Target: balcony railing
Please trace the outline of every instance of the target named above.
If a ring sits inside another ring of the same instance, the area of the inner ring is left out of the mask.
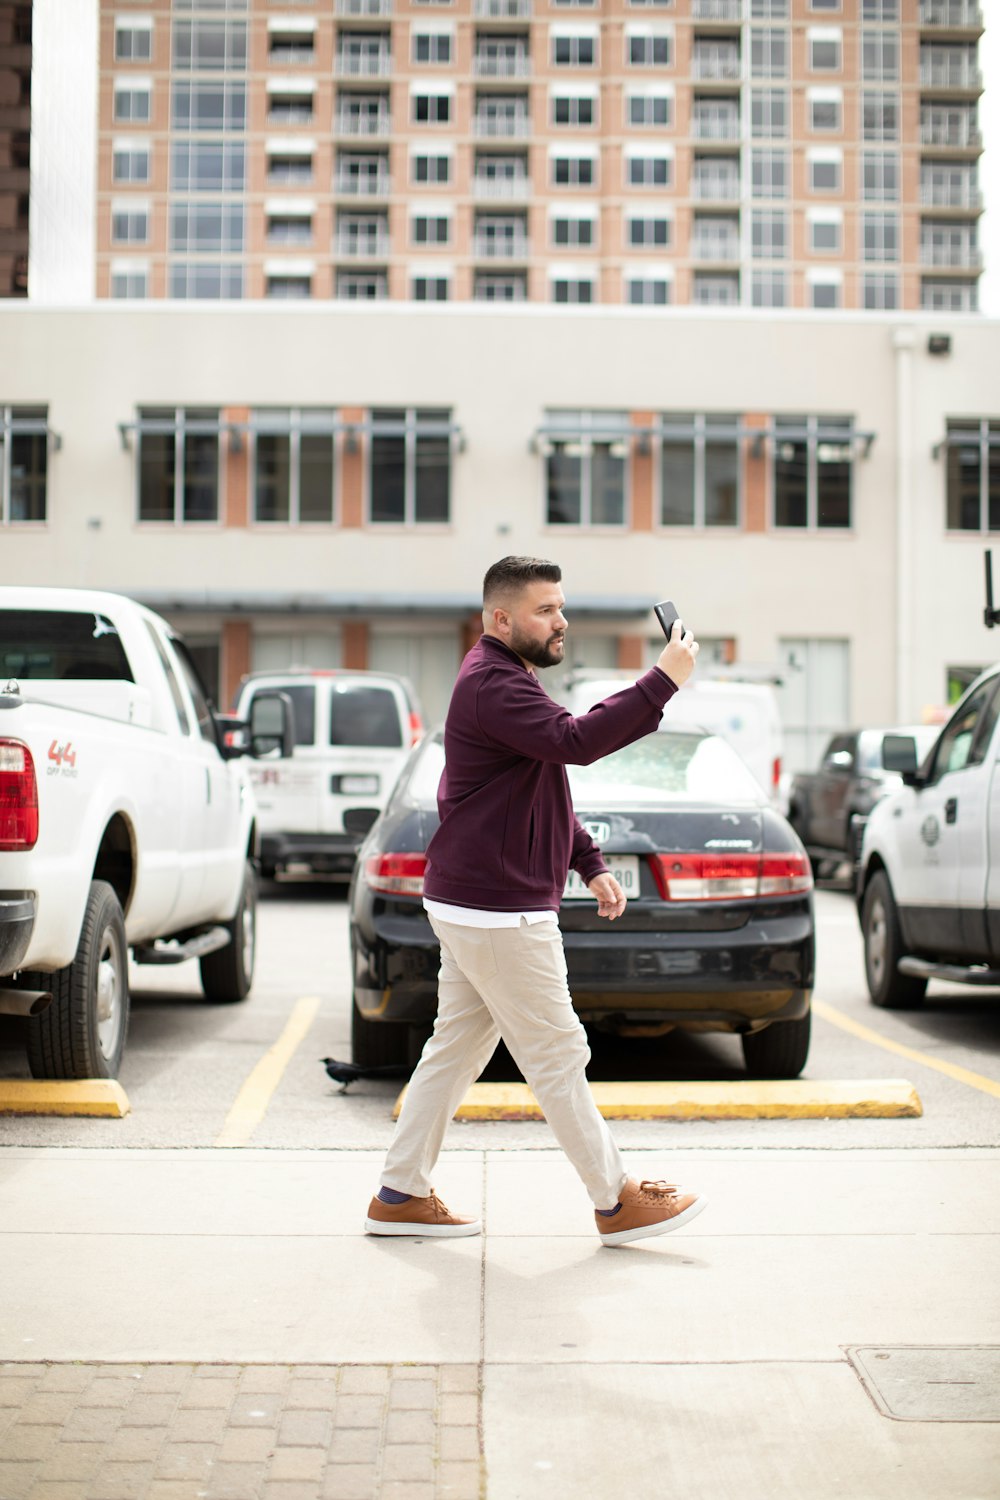
[[[388,257],[390,251],[390,236],[386,231],[375,234],[355,235],[343,230],[337,230],[334,241],[334,250],[338,256],[351,259],[376,259]]]
[[[498,238],[477,233],[473,237],[473,255],[478,258],[500,260],[512,260],[527,259],[529,252],[529,242],[527,236],[519,235]]]
[[[920,201],[923,206],[974,210],[982,208],[983,196],[981,190],[975,186],[924,183],[920,187]]]
[[[350,18],[376,18],[389,17],[392,12],[392,0],[336,0],[336,14],[341,17]]]
[[[979,29],[983,28],[983,16],[981,8],[970,0],[921,0],[919,15],[919,23],[924,26],[938,26],[950,28],[966,27]]]
[[[530,18],[532,11],[531,0],[475,0],[474,9],[475,17],[479,19],[502,20],[518,20]]]
[[[334,128],[335,134],[359,137],[385,137],[391,133],[391,118],[388,112],[372,115],[354,115],[347,113],[339,113],[335,116]]]
[[[391,53],[386,52],[371,53],[350,53],[338,54],[335,60],[335,72],[338,77],[387,77],[391,75],[392,69]]]
[[[530,56],[526,54],[476,54],[473,60],[473,69],[475,77],[494,79],[523,79],[531,76],[531,63]]]
[[[706,239],[693,236],[691,242],[691,257],[701,263],[731,263],[740,259],[739,239],[735,237],[724,239],[715,238]]]
[[[726,117],[693,115],[692,120],[692,135],[695,139],[705,141],[729,141],[738,140],[740,136],[740,122],[738,116]]]
[[[282,66],[290,64],[311,63],[315,62],[315,50],[311,44],[279,44],[271,47],[268,56],[269,64],[273,66]]]
[[[531,195],[531,180],[526,174],[511,178],[499,178],[473,177],[473,193],[475,198],[486,200],[519,200]]]
[[[983,261],[982,252],[978,247],[966,245],[945,245],[924,244],[920,246],[920,265],[961,269],[979,269]]]
[[[388,172],[381,172],[377,174],[353,174],[342,170],[335,173],[334,180],[334,191],[339,195],[369,198],[381,198],[388,197],[391,191],[391,179]]]
[[[919,82],[923,88],[940,88],[960,90],[981,89],[983,84],[983,76],[981,70],[973,66],[957,66],[953,64],[933,64],[924,62],[920,64]]]
[[[693,76],[696,80],[709,81],[739,81],[741,77],[741,65],[739,57],[725,57],[711,54],[703,55],[695,52],[692,61]]]
[[[922,145],[936,147],[945,147],[959,149],[970,149],[979,148],[982,143],[982,136],[978,128],[969,126],[957,126],[943,122],[923,122],[920,128],[920,140]]]
[[[531,131],[530,116],[526,115],[496,116],[473,116],[473,131],[475,136],[481,138],[527,138]]]
[[[742,18],[742,0],[694,0],[692,13],[694,20],[713,20],[739,22]]]
[[[692,178],[692,196],[698,200],[737,201],[740,196],[741,187],[739,177],[727,176],[696,176]]]

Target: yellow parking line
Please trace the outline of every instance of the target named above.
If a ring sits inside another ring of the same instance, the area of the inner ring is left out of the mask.
[[[812,1010],[822,1018],[863,1040],[867,1041],[950,1077],[972,1088],[1000,1099],[1000,1082],[954,1064],[938,1060],[920,1051],[896,1042],[854,1020],[828,1004],[813,999]]]
[[[303,997],[296,1001],[288,1021],[278,1040],[257,1063],[244,1082],[227,1116],[221,1133],[214,1144],[218,1147],[245,1146],[268,1109],[272,1097],[293,1055],[310,1028],[321,1003],[319,997]]]

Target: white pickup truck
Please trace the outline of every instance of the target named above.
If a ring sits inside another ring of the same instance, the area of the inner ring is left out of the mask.
[[[250,989],[254,970],[257,836],[255,807],[244,755],[291,753],[291,706],[280,700],[280,731],[265,738],[213,712],[185,645],[162,619],[125,597],[90,590],[0,587],[0,1011],[27,1016],[27,1058],[36,1078],[115,1078],[123,1055],[129,1013],[128,952],[139,962],[163,963],[198,957],[205,996],[218,1003],[242,1000]]]
[[[929,979],[1000,987],[1000,664],[984,672],[968,689],[920,765],[913,736],[886,734],[882,756],[887,769],[901,773],[904,787],[876,803],[865,826],[858,873],[857,903],[863,933],[867,983],[873,1004],[890,1009],[920,1005]]]

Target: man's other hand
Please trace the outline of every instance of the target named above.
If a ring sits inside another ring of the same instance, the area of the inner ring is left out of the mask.
[[[673,621],[671,628],[671,633],[667,644],[658,659],[657,665],[665,673],[680,687],[687,681],[694,669],[698,653],[700,648],[691,631],[686,629],[681,633],[681,622]]]
[[[602,873],[588,883],[588,889],[598,900],[598,915],[613,920],[623,914],[627,903],[625,894],[617,880],[609,873]]]

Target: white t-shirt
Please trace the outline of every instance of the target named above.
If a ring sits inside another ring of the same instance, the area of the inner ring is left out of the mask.
[[[519,926],[522,919],[530,925],[547,921],[557,921],[557,912],[544,910],[510,912],[467,908],[426,898],[422,899],[424,909],[441,921],[461,926],[498,929]]]

